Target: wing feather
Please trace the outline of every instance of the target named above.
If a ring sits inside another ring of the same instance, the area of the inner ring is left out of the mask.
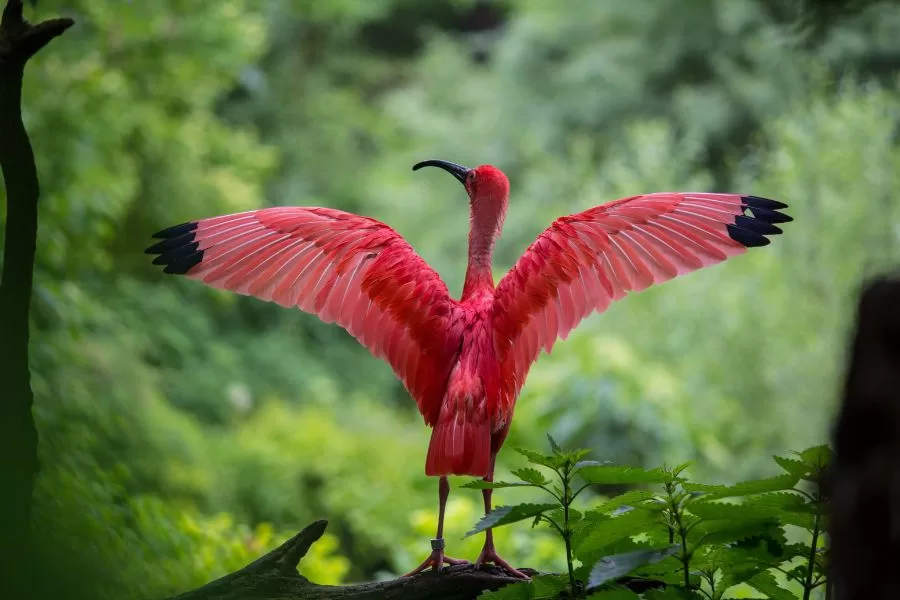
[[[508,409],[514,403],[528,370],[542,348],[550,353],[556,339],[565,337],[584,318],[592,312],[603,312],[611,303],[627,294],[719,262],[742,253],[749,247],[768,244],[766,236],[782,233],[775,224],[791,221],[790,217],[777,211],[788,207],[783,203],[755,196],[699,193],[659,193],[620,199],[556,221],[538,237],[499,284],[494,298],[493,319],[495,350],[501,363],[502,387],[501,407]]]
[[[165,272],[179,274],[212,286],[310,312],[325,321],[341,325],[375,356],[387,360],[418,404],[428,424],[435,424],[446,384],[459,347],[459,333],[449,326],[457,308],[442,280],[397,232],[379,221],[336,210],[316,207],[279,207],[203,219],[171,227],[154,235],[161,240],[146,251],[157,256],[153,264],[165,265]]]

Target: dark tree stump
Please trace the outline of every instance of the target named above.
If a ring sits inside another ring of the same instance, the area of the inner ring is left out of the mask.
[[[831,500],[830,531],[832,544],[830,577],[835,600],[858,600],[900,598],[900,457],[900,278],[881,278],[870,283],[863,292],[859,305],[856,329],[851,349],[842,405],[833,434],[835,460],[827,482],[827,490]]]

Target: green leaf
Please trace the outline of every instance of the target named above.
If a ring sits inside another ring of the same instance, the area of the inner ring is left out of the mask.
[[[573,466],[576,471],[584,467],[599,466],[608,466],[612,465],[611,461],[603,461],[587,460],[578,462]]]
[[[746,583],[772,600],[797,600],[796,596],[791,592],[779,586],[772,573],[767,571],[758,574],[749,579]]]
[[[534,487],[534,485],[530,483],[514,482],[505,482],[501,481],[489,482],[482,480],[473,480],[464,484],[459,487],[471,489],[494,489],[516,487]]]
[[[579,468],[578,473],[587,483],[596,484],[624,484],[647,483],[666,483],[670,477],[660,469],[647,470],[635,467],[617,466],[603,466],[588,466]]]
[[[810,473],[811,469],[805,464],[802,461],[778,456],[773,456],[773,460],[783,469],[788,473],[802,478],[806,476]]]
[[[526,503],[510,506],[499,506],[483,517],[464,537],[468,537],[490,528],[506,525],[534,517],[558,506],[556,503],[550,504],[537,504]]]
[[[651,498],[656,494],[649,490],[632,490],[611,498],[595,507],[594,511],[606,513],[624,506],[633,506],[638,505]]]
[[[594,553],[624,538],[637,535],[654,526],[662,527],[658,520],[658,513],[635,509],[612,518],[605,515],[598,515],[592,511],[585,515],[580,525],[576,530],[573,540],[578,555]]]
[[[799,480],[799,476],[791,474],[783,474],[771,478],[747,481],[728,486],[724,485],[709,485],[693,483],[684,483],[683,488],[689,492],[701,492],[705,494],[704,500],[731,497],[738,497],[769,492],[793,489]]]
[[[678,552],[679,546],[673,545],[669,547],[658,549],[642,550],[605,557],[596,563],[590,573],[587,589],[593,589],[627,574],[644,565],[658,562]]]
[[[627,589],[614,589],[612,590],[606,590],[595,592],[587,596],[585,600],[640,600],[640,596],[634,592]]]
[[[832,449],[827,445],[820,445],[805,449],[799,455],[801,460],[807,465],[818,471],[832,463],[833,457]]]
[[[533,600],[533,594],[532,596],[533,589],[530,582],[523,582],[510,584],[493,591],[486,591],[477,597],[480,600]]]
[[[548,432],[547,436],[551,449],[554,454],[561,454],[562,450],[561,448],[550,434]]]
[[[783,531],[776,520],[742,520],[725,519],[721,520],[704,520],[692,527],[688,534],[688,540],[698,546],[702,544],[724,544],[765,535],[780,540],[783,536]]]
[[[533,451],[520,448],[515,448],[515,450],[526,458],[529,462],[554,469],[558,469],[564,465],[565,459],[560,456],[546,455]]]
[[[545,485],[549,483],[549,480],[545,478],[541,472],[533,468],[525,467],[519,469],[513,470],[512,474],[528,484],[537,485]]]
[[[674,478],[678,478],[682,472],[688,468],[692,465],[692,461],[688,461],[679,465],[678,465],[670,470],[669,471]]]
[[[536,600],[556,598],[560,592],[566,589],[568,585],[568,579],[567,575],[556,575],[549,574],[545,575],[538,575],[532,578],[532,598]]]

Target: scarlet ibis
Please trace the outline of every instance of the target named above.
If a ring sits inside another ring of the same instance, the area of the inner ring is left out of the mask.
[[[374,219],[323,207],[275,207],[203,219],[178,225],[153,234],[162,240],[146,250],[167,273],[180,274],[212,286],[297,308],[343,327],[375,356],[388,362],[413,398],[432,433],[425,466],[426,475],[439,477],[439,518],[430,556],[410,574],[463,562],[444,555],[443,518],[449,490],[448,475],[470,475],[492,480],[496,456],[508,433],[518,395],[532,363],[592,312],[601,312],[623,296],[769,243],[768,235],[782,233],[777,224],[793,220],[779,211],[788,205],[758,196],[714,193],[655,193],[622,198],[555,221],[543,232],[495,287],[492,272],[492,254],[508,208],[509,181],[502,171],[488,164],[471,169],[444,160],[427,160],[413,165],[413,170],[432,165],[450,173],[464,185],[469,197],[471,221],[468,246],[468,265],[461,299],[453,299],[441,278],[394,229]],[[517,576],[525,577],[497,554],[489,529],[476,566],[491,562]],[[491,490],[483,490],[484,511],[491,512]]]

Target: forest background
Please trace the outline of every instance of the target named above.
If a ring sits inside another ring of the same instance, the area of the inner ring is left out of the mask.
[[[429,432],[392,372],[341,330],[307,315],[159,274],[142,252],[154,230],[190,219],[278,204],[325,205],[371,216],[395,226],[459,293],[464,269],[468,213],[461,188],[440,172],[411,173],[412,163],[431,157],[503,167],[512,181],[511,211],[498,250],[497,280],[551,219],[623,196],[655,191],[737,191],[786,201],[796,221],[771,246],[625,299],[585,323],[532,369],[506,446],[543,447],[547,431],[565,446],[593,448],[593,458],[646,467],[693,460],[693,478],[725,482],[772,474],[771,456],[826,441],[841,378],[851,310],[863,278],[900,260],[900,96],[900,6],[875,5],[826,26],[807,27],[786,2],[771,0],[616,2],[349,0],[156,0],[152,1],[40,0],[35,17],[72,15],[78,24],[28,67],[24,105],[42,182],[31,352],[41,466],[35,492],[35,533],[60,575],[54,586],[104,580],[102,598],[158,597],[185,590],[242,566],[313,519],[328,518],[329,532],[300,566],[320,584],[391,577],[421,561],[436,523],[436,483],[422,472]],[[498,530],[498,547],[514,563],[559,570],[562,557],[551,537],[517,526]],[[481,539],[459,540],[481,514],[479,492],[456,488],[448,504],[448,549],[473,560]],[[524,463],[509,449],[500,455],[500,475]],[[497,500],[522,501],[528,492],[500,489]]]

